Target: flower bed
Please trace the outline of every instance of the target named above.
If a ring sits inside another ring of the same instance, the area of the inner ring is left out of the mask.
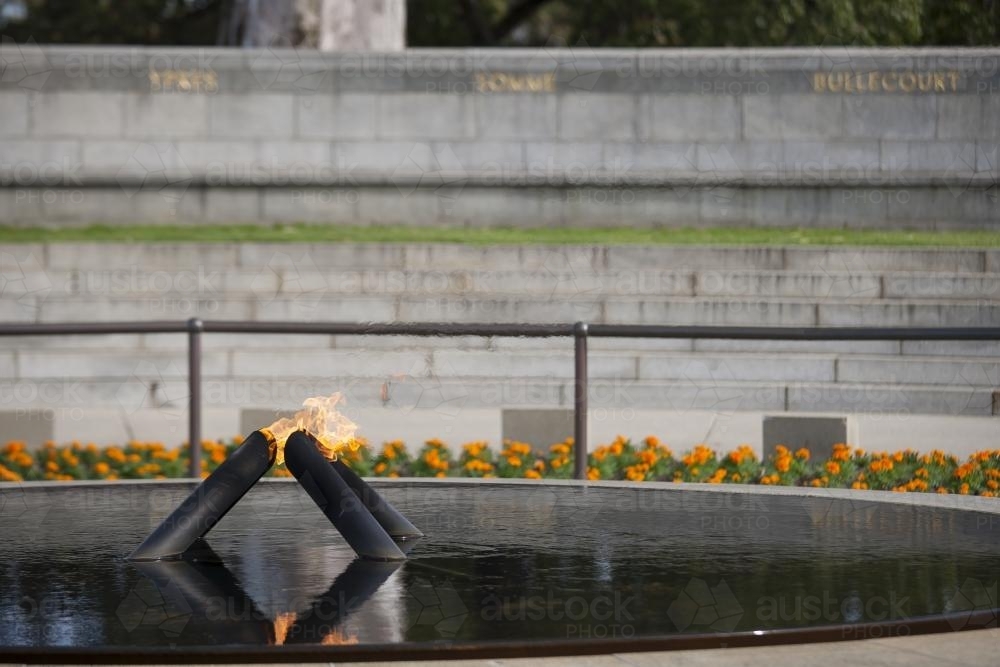
[[[588,479],[754,484],[888,490],[899,492],[937,492],[996,497],[1000,491],[1000,450],[983,450],[963,461],[937,450],[923,455],[911,450],[869,453],[840,443],[827,460],[814,460],[807,449],[792,450],[779,446],[770,458],[761,462],[747,444],[723,455],[702,444],[678,456],[652,435],[635,444],[621,435],[611,443],[599,447],[589,455]],[[484,441],[467,442],[456,452],[440,439],[427,440],[417,454],[412,456],[403,441],[389,441],[374,450],[361,438],[341,455],[361,475],[381,477],[426,476],[446,477],[571,478],[573,466],[572,438],[541,451],[524,442],[505,441],[499,454]],[[20,442],[8,442],[0,451],[0,481],[154,479],[186,476],[189,466],[186,448],[167,448],[161,443],[132,442],[122,447],[76,443],[60,446],[50,442],[34,452]],[[243,440],[238,437],[228,442],[203,441],[202,476],[208,476]],[[289,476],[287,469],[278,465],[268,475]]]

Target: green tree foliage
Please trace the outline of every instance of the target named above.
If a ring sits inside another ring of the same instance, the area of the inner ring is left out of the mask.
[[[411,46],[526,46],[584,42],[593,47],[639,47],[800,46],[824,44],[883,46],[926,45],[1000,45],[1000,0],[712,0],[427,0],[409,0],[407,34]],[[1,27],[0,32],[20,42],[32,38],[41,43],[173,44],[188,45],[226,43],[224,26],[236,0],[26,0],[29,19]]]
[[[0,28],[2,34],[22,43],[30,38],[40,43],[204,45],[215,43],[222,3],[209,0],[186,2],[166,0],[27,0],[28,19],[22,22],[12,22]]]
[[[576,5],[573,40],[583,39],[592,46],[689,46],[698,47],[721,46],[789,46],[822,44],[826,43],[894,46],[920,43],[923,0],[722,0],[710,3],[693,0],[641,0],[628,5],[628,10],[606,0],[580,0]]]
[[[993,44],[1000,44],[1000,0],[944,0],[938,1],[928,0],[925,4],[925,10],[923,18],[923,32],[924,42],[930,44],[969,46]]]

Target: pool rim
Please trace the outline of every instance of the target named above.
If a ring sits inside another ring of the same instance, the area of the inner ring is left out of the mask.
[[[182,648],[156,647],[0,647],[0,663],[129,664],[188,664],[209,662],[223,664],[263,662],[280,663],[330,661],[349,662],[480,659],[601,655],[619,653],[762,647],[795,644],[824,643],[971,631],[999,626],[1000,608],[859,624],[834,624],[804,628],[789,628],[722,633],[697,633],[580,640],[520,640],[412,642],[337,646],[226,646]],[[698,483],[606,481],[404,477],[400,478],[365,478],[378,487],[497,486],[686,491],[853,500],[863,499],[868,503],[882,503],[985,513],[1000,515],[1000,499],[920,492],[901,493],[865,490]],[[22,491],[103,487],[193,485],[202,481],[191,477],[160,480],[93,480],[18,482],[0,482],[0,492],[17,489]],[[295,480],[280,478],[263,478],[261,484],[293,484]]]

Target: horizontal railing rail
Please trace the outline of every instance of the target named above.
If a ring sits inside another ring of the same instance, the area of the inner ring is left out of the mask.
[[[186,333],[188,338],[189,429],[190,473],[193,478],[201,475],[201,336],[207,333],[267,334],[292,334],[441,337],[475,336],[490,337],[572,337],[574,341],[574,475],[578,480],[586,477],[588,446],[587,424],[588,408],[588,337],[615,338],[713,339],[798,341],[807,340],[877,340],[1000,341],[1000,327],[797,327],[697,325],[693,326],[596,324],[581,322],[563,324],[408,322],[386,323],[326,322],[274,322],[207,320],[193,318],[186,321],[17,323],[0,323],[0,336],[39,336]]]

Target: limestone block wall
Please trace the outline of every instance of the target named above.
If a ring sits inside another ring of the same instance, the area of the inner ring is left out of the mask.
[[[479,247],[454,244],[55,244],[0,245],[0,318],[8,322],[182,320],[194,316],[219,320],[550,322],[884,326],[1000,326],[1000,250],[776,247],[510,246]],[[621,433],[639,437],[656,432],[679,449],[703,440],[717,446],[760,443],[762,414],[850,415],[867,448],[985,447],[1000,440],[1000,342],[772,341],[592,339],[589,360],[591,426],[595,443]],[[229,437],[244,427],[243,411],[270,414],[297,406],[306,397],[344,391],[350,411],[370,438],[500,440],[505,409],[571,409],[573,402],[573,359],[570,339],[366,337],[362,336],[205,334],[202,385],[206,436]],[[0,338],[0,438],[118,441],[135,437],[178,443],[186,438],[187,367],[185,334]]]
[[[988,227],[997,223],[997,147],[1000,140],[1000,51],[993,49],[880,50],[876,49],[667,50],[413,50],[398,54],[322,54],[300,51],[29,46],[4,43],[6,68],[0,89],[0,221],[24,223],[207,221],[228,222],[310,221],[363,224],[560,225],[693,225],[746,224],[878,227]]]

